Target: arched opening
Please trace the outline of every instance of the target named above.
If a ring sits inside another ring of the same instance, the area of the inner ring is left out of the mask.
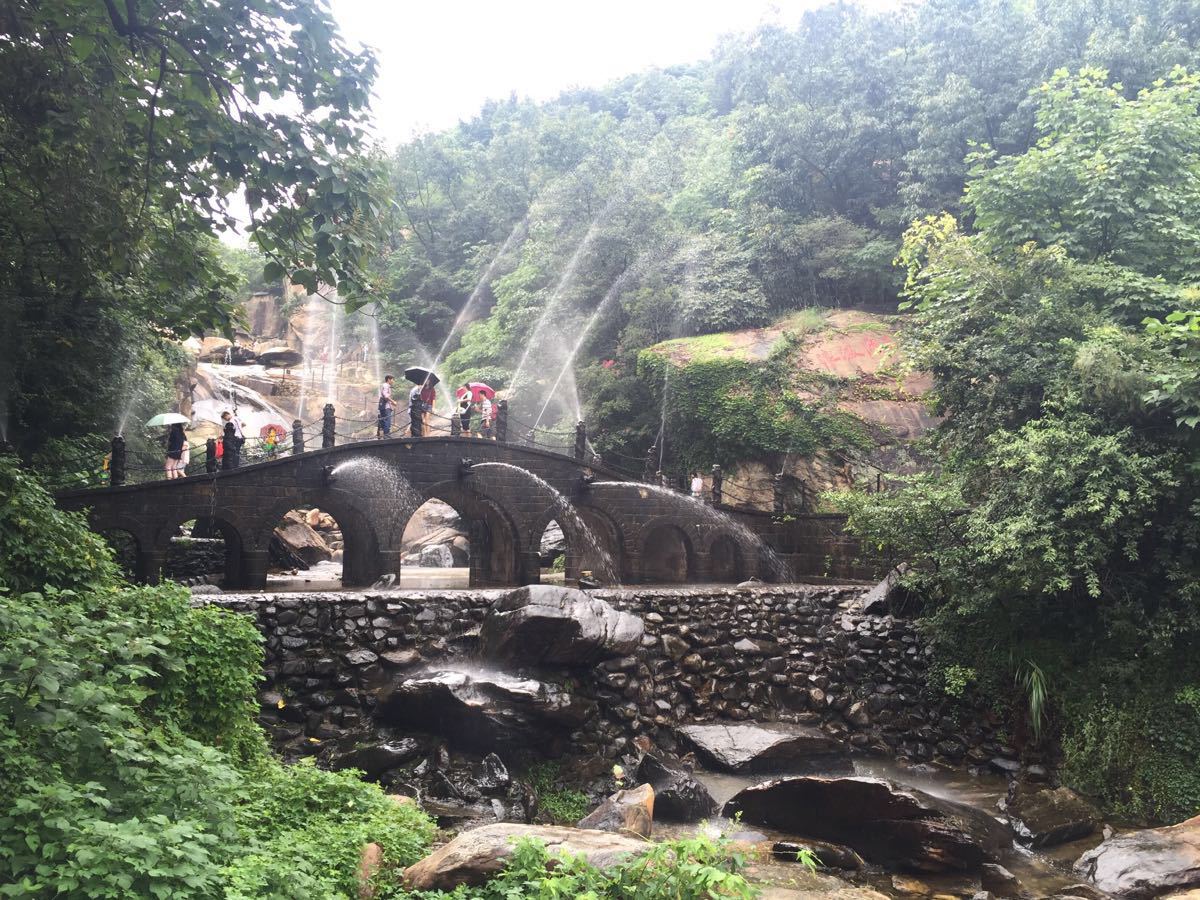
[[[611,572],[617,581],[627,580],[628,574],[622,549],[622,540],[618,528],[607,514],[595,508],[585,505],[580,505],[575,508],[593,540],[585,541],[580,551],[581,558],[580,565],[582,572],[596,574],[604,572]]]
[[[105,528],[98,532],[113,551],[115,560],[127,577],[131,579],[135,578],[137,574],[137,559],[140,548],[136,536],[129,530],[118,528]]]
[[[453,506],[441,500],[434,498],[426,501],[415,511],[406,524],[401,541],[401,584],[405,587],[465,587],[469,585],[471,545],[469,524]]]
[[[424,515],[417,517],[430,500],[435,500],[452,509],[459,519],[454,523],[455,537],[465,537],[467,546],[466,552],[467,586],[475,587],[510,586],[525,583],[528,579],[521,557],[522,547],[515,525],[501,507],[483,494],[457,481],[447,481],[436,485],[425,493],[425,500],[406,524],[401,546],[421,531]],[[448,572],[430,572],[435,567],[402,565],[400,582],[403,587],[429,586],[430,580],[440,586],[447,586]],[[454,537],[447,555],[452,562],[462,562],[462,557],[453,551]],[[425,561],[432,561],[434,552],[445,559],[447,554],[441,551],[432,551]]]
[[[709,549],[709,563],[712,580],[716,582],[738,582],[744,580],[744,568],[740,552],[734,540],[727,535],[720,535],[713,540]]]
[[[267,543],[267,564],[266,587],[272,591],[314,590],[337,590],[343,586],[346,548],[345,536],[337,519],[327,511],[316,506],[300,506],[284,513],[275,524]]]
[[[693,579],[695,569],[691,544],[684,532],[675,525],[663,524],[652,528],[646,534],[642,543],[642,581],[649,583],[683,583]]]
[[[187,520],[179,526],[175,534],[170,535],[163,567],[163,576],[171,579],[186,582],[202,580],[234,586],[240,577],[241,540],[236,530],[223,521],[209,517]]]
[[[575,548],[569,547],[568,537],[560,522],[556,519],[551,519],[542,532],[538,545],[538,559],[540,571],[540,582],[561,584],[569,579],[573,581],[578,579]]]

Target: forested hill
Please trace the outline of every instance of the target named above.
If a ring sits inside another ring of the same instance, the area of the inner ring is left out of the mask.
[[[448,375],[464,374],[515,387],[526,408],[556,400],[550,414],[570,415],[571,373],[557,377],[582,337],[574,363],[588,420],[609,433],[623,428],[622,450],[641,454],[659,430],[659,385],[637,375],[637,351],[668,338],[767,324],[788,311],[815,304],[893,308],[900,281],[892,265],[903,229],[916,217],[946,209],[960,216],[964,180],[990,156],[1019,153],[1036,141],[1037,90],[1057,68],[1103,67],[1130,97],[1178,65],[1194,65],[1200,36],[1200,3],[1141,0],[1055,0],[1051,2],[933,0],[902,12],[870,14],[844,3],[810,12],[796,30],[774,27],[727,39],[704,62],[629,76],[602,89],[573,91],[542,105],[514,98],[489,104],[471,121],[400,147],[390,165],[393,205],[387,250],[380,264],[387,300],[379,305],[386,346],[402,357],[414,339],[435,352],[473,294],[462,335],[451,339]]]

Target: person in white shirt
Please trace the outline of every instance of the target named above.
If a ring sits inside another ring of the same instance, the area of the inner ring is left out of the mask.
[[[392,388],[395,376],[388,374],[380,386],[378,398],[378,417],[377,436],[390,436],[394,412],[396,405],[392,395]]]
[[[702,495],[704,486],[702,476],[697,472],[695,472],[691,480],[691,495],[695,498],[700,499]]]
[[[481,395],[480,410],[481,417],[480,426],[480,435],[484,438],[492,438],[492,405],[491,400],[485,395]]]

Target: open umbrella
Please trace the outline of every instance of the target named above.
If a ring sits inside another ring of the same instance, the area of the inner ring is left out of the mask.
[[[435,385],[439,383],[440,379],[435,373],[428,369],[417,366],[406,368],[404,374],[406,379],[415,384],[421,385],[427,383],[431,385]]]
[[[162,413],[153,417],[145,423],[146,427],[163,426],[175,424],[187,424],[191,421],[188,417],[178,413]]]
[[[288,432],[284,425],[273,423],[269,423],[260,428],[259,434],[261,438],[266,438],[269,432],[274,429],[278,439],[283,439]]]
[[[471,382],[464,387],[459,387],[455,393],[456,398],[460,399],[470,390],[472,402],[478,402],[483,396],[490,400],[494,400],[496,393],[494,389],[485,383]]]

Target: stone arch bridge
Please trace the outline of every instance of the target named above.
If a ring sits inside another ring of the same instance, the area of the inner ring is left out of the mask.
[[[229,470],[182,479],[59,493],[58,502],[67,509],[87,510],[91,527],[98,532],[126,532],[136,547],[136,576],[147,583],[157,582],[171,541],[186,521],[206,521],[226,539],[226,587],[261,590],[266,584],[270,536],[287,511],[316,506],[335,517],[344,537],[343,584],[366,587],[386,573],[400,573],[401,539],[410,517],[429,499],[439,499],[457,510],[469,527],[471,586],[536,584],[540,576],[539,552],[542,533],[553,520],[561,524],[566,540],[566,578],[572,582],[606,553],[622,583],[689,581],[738,581],[756,574],[766,565],[753,543],[728,520],[684,497],[643,485],[615,472],[558,453],[461,436],[366,441],[288,456]],[[563,514],[563,497],[579,515]]]

